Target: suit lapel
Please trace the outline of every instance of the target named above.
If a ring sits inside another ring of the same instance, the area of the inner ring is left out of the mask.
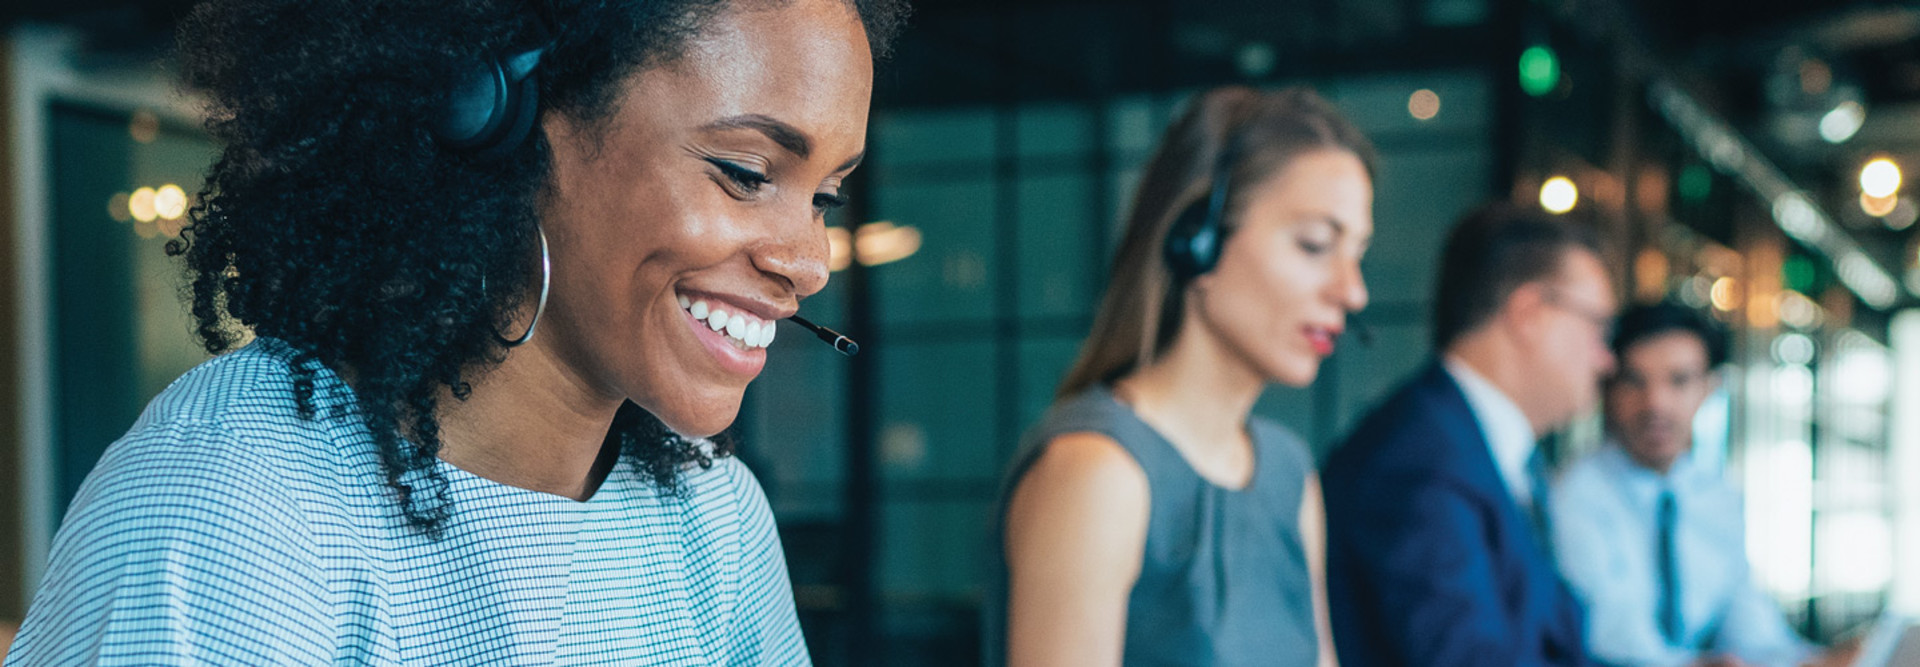
[[[1429,404],[1430,411],[1442,432],[1441,438],[1452,450],[1442,461],[1447,473],[1488,498],[1504,501],[1504,506],[1517,511],[1516,501],[1500,476],[1484,430],[1472,410],[1463,391],[1439,361],[1435,361],[1422,379],[1423,397]]]

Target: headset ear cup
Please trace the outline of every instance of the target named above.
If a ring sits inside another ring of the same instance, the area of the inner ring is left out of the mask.
[[[537,79],[528,75],[511,88],[517,91],[506,100],[507,117],[502,120],[498,140],[491,142],[482,149],[483,154],[492,157],[503,156],[518,147],[528,135],[537,116],[538,98]]]
[[[1183,282],[1192,280],[1213,270],[1218,263],[1224,234],[1222,223],[1228,204],[1230,167],[1232,161],[1223,157],[1216,164],[1207,197],[1189,205],[1174,222],[1168,233],[1162,250],[1165,260],[1177,279]]]
[[[1213,216],[1206,215],[1199,226],[1191,236],[1188,244],[1191,248],[1190,254],[1192,258],[1193,277],[1207,274],[1216,267],[1219,259],[1221,234],[1220,226]]]
[[[1211,268],[1209,258],[1204,256],[1213,236],[1207,230],[1208,206],[1203,201],[1196,202],[1181,213],[1169,230],[1163,245],[1163,258],[1177,280],[1184,282],[1199,276]]]
[[[538,115],[538,81],[535,70],[548,47],[543,46],[500,58],[492,58],[479,62],[449,92],[440,117],[432,128],[437,141],[450,148],[495,159],[510,153],[527,137]]]
[[[432,128],[437,140],[453,149],[466,150],[482,149],[500,133],[502,123],[508,112],[511,93],[504,73],[497,62],[489,60],[475,63],[449,93],[440,117]]]
[[[1210,272],[1216,267],[1220,257],[1222,232],[1217,215],[1207,199],[1193,204],[1180,215],[1169,230],[1163,246],[1163,257],[1175,277],[1182,282],[1189,281]]]

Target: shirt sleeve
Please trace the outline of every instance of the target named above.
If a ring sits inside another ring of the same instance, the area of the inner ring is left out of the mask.
[[[738,623],[733,643],[735,653],[729,664],[745,666],[753,665],[807,666],[811,664],[799,622],[783,550],[772,512],[764,492],[752,472],[736,459],[728,459],[726,464],[734,468],[740,525],[741,561]]]
[[[1627,524],[1608,511],[1613,501],[1578,479],[1568,479],[1555,488],[1552,506],[1555,556],[1562,575],[1587,610],[1587,645],[1596,658],[1618,667],[1672,667],[1690,664],[1695,656],[1689,651],[1668,646],[1660,632],[1655,614],[1657,592],[1649,578],[1651,573],[1633,571],[1618,553],[1629,545],[1645,543],[1645,536],[1632,533]]]
[[[158,424],[128,435],[110,449],[81,488],[55,541],[47,575],[35,597],[7,664],[170,665],[321,664],[331,662],[333,635],[324,603],[324,579],[301,519],[274,469],[246,453],[244,444],[206,427]]]

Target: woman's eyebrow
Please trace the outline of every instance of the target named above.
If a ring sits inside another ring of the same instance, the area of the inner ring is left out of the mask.
[[[772,117],[760,114],[744,114],[720,119],[709,123],[702,127],[703,130],[721,130],[748,129],[758,131],[789,152],[803,159],[809,158],[811,151],[811,141],[807,134],[795,127]]]

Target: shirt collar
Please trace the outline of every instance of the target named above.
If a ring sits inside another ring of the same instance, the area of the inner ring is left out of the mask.
[[[1617,439],[1609,438],[1599,454],[1616,476],[1629,486],[1635,494],[1649,502],[1663,491],[1670,491],[1678,495],[1687,495],[1701,477],[1694,453],[1690,450],[1680,456],[1666,473],[1662,474],[1642,466],[1627,453]]]
[[[1446,370],[1460,387],[1475,418],[1482,430],[1502,479],[1515,500],[1524,506],[1531,505],[1532,496],[1527,463],[1535,451],[1537,439],[1530,422],[1516,403],[1495,385],[1456,357],[1449,355],[1443,361]]]

